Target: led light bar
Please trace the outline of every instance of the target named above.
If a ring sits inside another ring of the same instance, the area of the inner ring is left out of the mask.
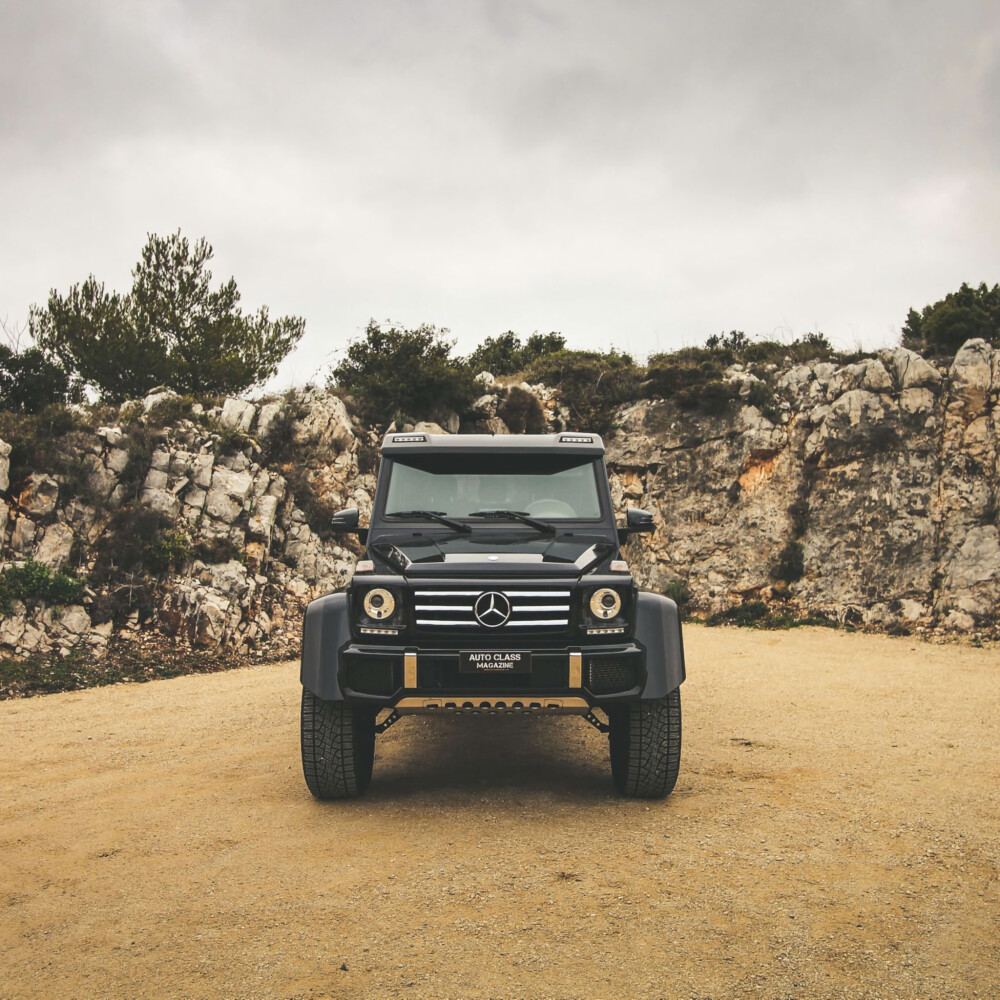
[[[427,443],[427,436],[423,434],[394,434],[393,439],[393,443]]]
[[[585,435],[575,435],[563,434],[560,438],[560,443],[583,444],[593,444],[593,437]]]
[[[612,628],[589,628],[586,630],[588,635],[596,635],[619,634],[623,633],[627,630],[623,627],[614,627]]]
[[[358,628],[360,632],[365,634],[380,635],[399,635],[399,629],[393,628],[381,628],[365,627],[363,626]]]

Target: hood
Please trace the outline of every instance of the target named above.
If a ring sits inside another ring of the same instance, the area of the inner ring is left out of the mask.
[[[566,533],[551,537],[533,533],[526,537],[523,531],[483,532],[470,535],[453,535],[422,533],[397,533],[382,535],[370,547],[372,554],[389,565],[393,570],[405,572],[406,576],[556,576],[579,575],[591,571],[613,556],[617,546],[605,537],[592,533]]]

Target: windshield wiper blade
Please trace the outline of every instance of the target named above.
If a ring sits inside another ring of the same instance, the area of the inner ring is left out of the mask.
[[[470,533],[472,529],[467,525],[447,517],[442,512],[429,510],[411,510],[398,512],[383,515],[387,518],[433,520],[461,533]]]
[[[519,521],[541,532],[554,535],[556,531],[555,527],[549,523],[534,519],[525,512],[510,510],[501,509],[497,510],[487,510],[472,512],[467,516],[474,517]]]

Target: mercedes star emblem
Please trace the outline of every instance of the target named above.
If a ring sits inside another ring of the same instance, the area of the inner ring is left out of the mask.
[[[476,600],[474,606],[474,613],[477,620],[484,626],[488,628],[496,628],[505,624],[510,617],[511,607],[509,600],[502,592],[487,592],[480,595]]]

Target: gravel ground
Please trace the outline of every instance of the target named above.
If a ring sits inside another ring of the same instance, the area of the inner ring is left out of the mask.
[[[372,791],[359,803],[319,804],[305,790],[299,762],[296,663],[0,703],[0,997],[445,997],[896,998],[995,997],[999,981],[1000,652],[810,629],[773,633],[690,627],[686,634],[690,677],[683,687],[685,742],[680,781],[663,803],[624,801],[613,796],[604,737],[577,719],[406,719],[380,739]]]

